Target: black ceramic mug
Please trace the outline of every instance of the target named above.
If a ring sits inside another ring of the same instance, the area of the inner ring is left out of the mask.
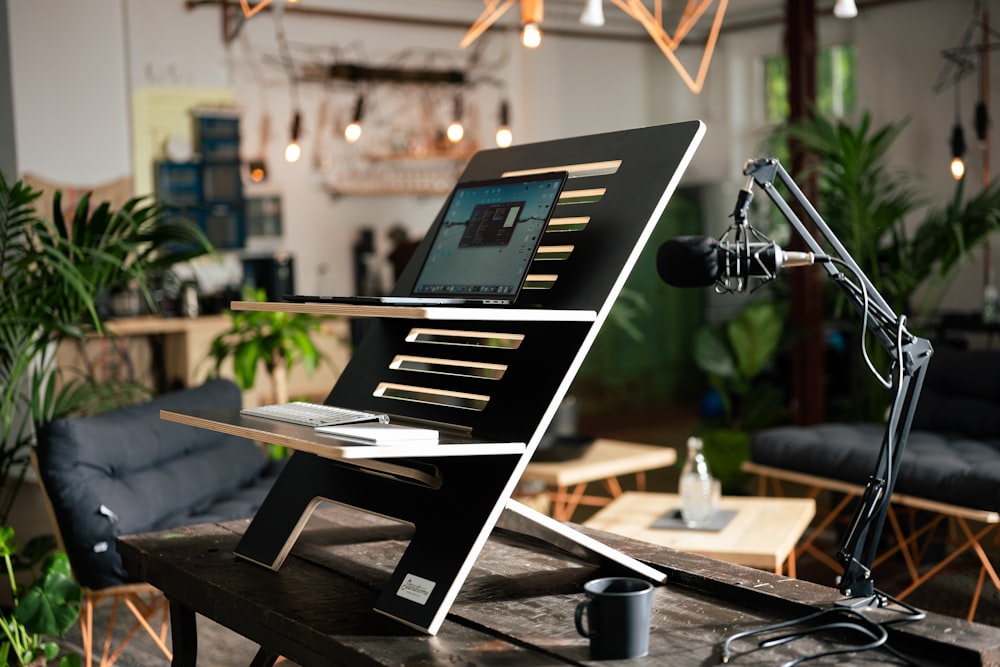
[[[581,635],[590,639],[590,659],[623,659],[644,656],[649,652],[649,642],[653,585],[648,581],[626,577],[609,577],[589,581],[583,587],[588,598],[577,606],[575,614],[576,628]]]

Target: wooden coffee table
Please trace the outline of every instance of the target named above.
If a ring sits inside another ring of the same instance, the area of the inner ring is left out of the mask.
[[[794,546],[815,515],[814,499],[725,496],[720,501],[720,510],[732,510],[736,513],[721,530],[713,531],[680,528],[676,529],[652,527],[654,523],[669,512],[680,507],[679,496],[675,494],[640,492],[626,492],[599,511],[583,524],[589,527],[742,565],[783,573],[784,563],[788,562],[788,577],[796,577]]]
[[[566,521],[571,520],[578,506],[605,506],[623,493],[619,479],[627,475],[634,475],[637,490],[645,490],[645,471],[672,466],[676,461],[676,450],[670,447],[597,438],[581,457],[569,460],[556,462],[531,462],[526,469],[522,479],[540,481],[553,490],[548,493],[552,505],[551,514],[554,519]],[[596,482],[603,483],[609,495],[585,495],[588,485]]]

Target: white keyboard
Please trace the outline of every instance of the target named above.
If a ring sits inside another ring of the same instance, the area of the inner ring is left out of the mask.
[[[389,422],[389,415],[305,402],[297,401],[288,403],[268,405],[258,407],[241,409],[241,414],[315,427],[369,421]]]

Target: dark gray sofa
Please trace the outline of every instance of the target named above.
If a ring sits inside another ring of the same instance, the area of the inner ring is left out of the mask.
[[[943,346],[936,349],[929,365],[895,488],[896,492],[968,508],[1000,512],[1000,350],[966,350]],[[751,461],[756,464],[864,485],[873,471],[884,431],[883,424],[831,423],[805,427],[790,426],[765,429],[753,435],[751,442]]]
[[[280,466],[268,460],[263,451],[250,440],[160,420],[160,409],[209,408],[240,408],[242,398],[239,388],[229,380],[213,379],[200,386],[162,395],[146,403],[126,407],[94,417],[56,419],[41,430],[36,451],[40,477],[52,506],[62,539],[79,584],[96,590],[131,581],[116,552],[115,539],[119,535],[174,528],[200,523],[252,517],[268,492]]]

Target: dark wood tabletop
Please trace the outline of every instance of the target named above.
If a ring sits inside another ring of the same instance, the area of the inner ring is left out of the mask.
[[[373,611],[375,601],[412,534],[409,526],[338,505],[322,505],[313,515],[278,573],[236,558],[232,553],[248,521],[229,522],[119,538],[118,548],[129,572],[163,590],[171,601],[175,665],[194,665],[197,645],[193,614],[202,614],[263,646],[253,665],[269,665],[278,654],[305,666],[354,665],[588,665],[588,640],[577,634],[573,618],[586,580],[619,572],[558,547],[558,539],[507,513],[484,548],[440,631],[432,637]],[[626,663],[685,667],[721,664],[721,644],[730,634],[796,618],[814,609],[830,607],[840,595],[833,589],[577,526],[580,531],[668,573],[667,583],[655,588],[649,655]],[[920,665],[1000,665],[1000,629],[928,613],[923,621],[890,627],[890,647],[918,657]],[[752,639],[733,643],[731,666],[778,665],[797,657],[850,645],[825,633],[760,651]],[[882,648],[857,658],[830,658],[817,664],[904,664]],[[893,617],[883,609],[874,614],[879,619]]]

